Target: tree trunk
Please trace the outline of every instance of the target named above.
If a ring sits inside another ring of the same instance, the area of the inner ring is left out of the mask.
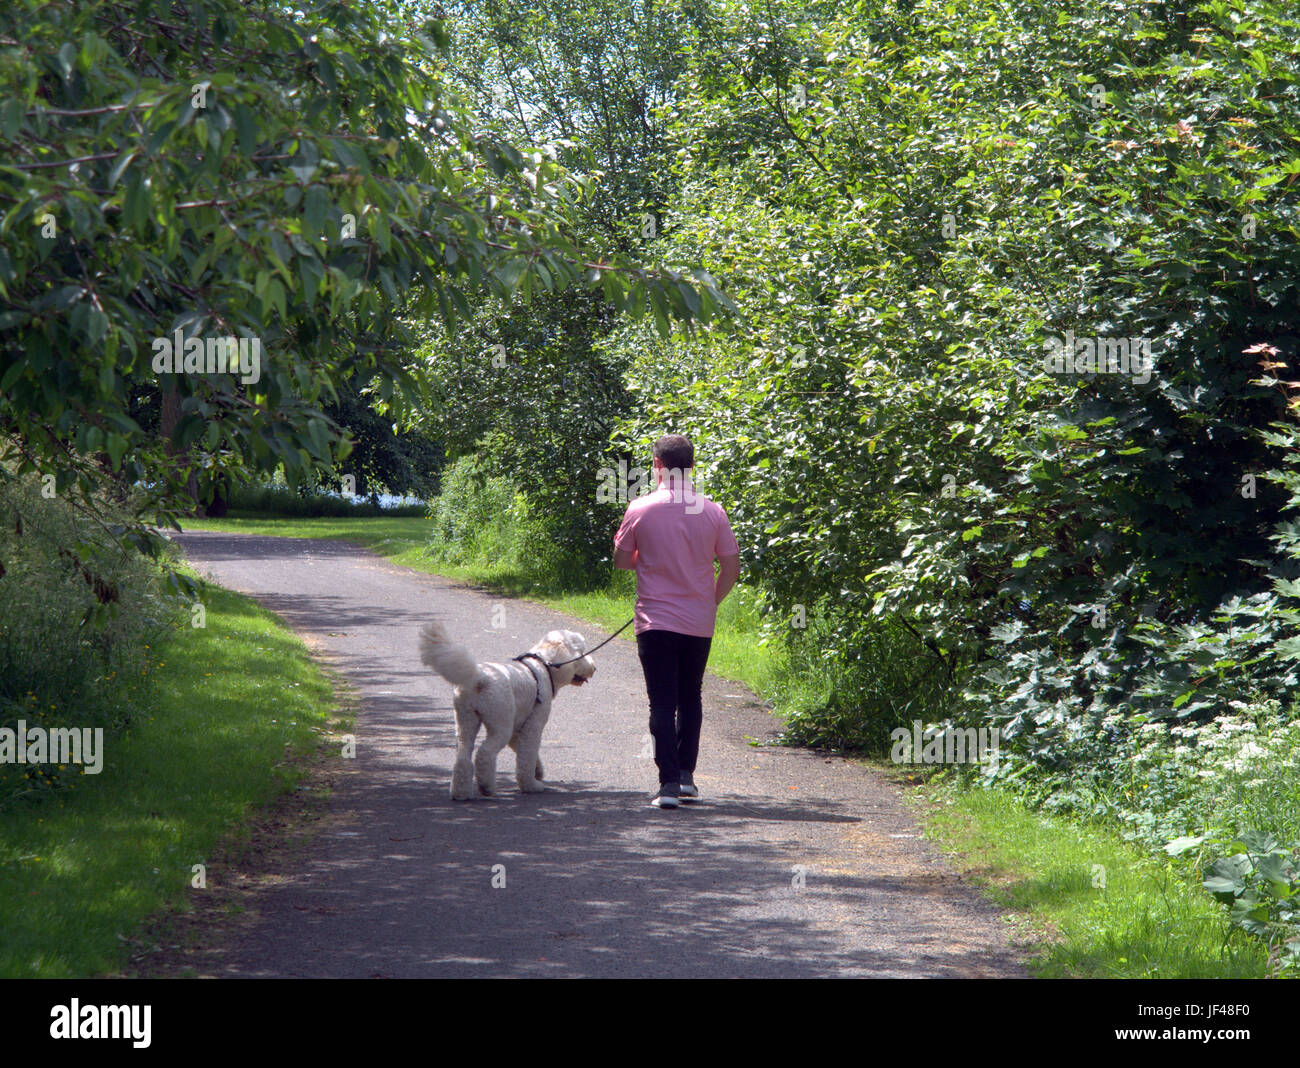
[[[161,426],[161,435],[165,449],[171,456],[179,458],[174,466],[179,470],[183,465],[183,457],[174,446],[173,435],[181,415],[181,400],[179,390],[173,385],[162,393]],[[198,499],[197,474],[191,470],[186,481],[186,489],[195,506],[192,515],[199,517],[205,516],[205,509]]]

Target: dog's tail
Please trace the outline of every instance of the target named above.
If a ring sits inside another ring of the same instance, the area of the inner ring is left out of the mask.
[[[431,622],[420,633],[421,660],[424,664],[456,686],[465,686],[476,678],[479,671],[478,665],[467,649],[452,642],[442,624],[438,622]]]

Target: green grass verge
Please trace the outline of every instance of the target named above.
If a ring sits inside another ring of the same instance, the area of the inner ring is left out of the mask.
[[[104,770],[38,805],[17,805],[0,813],[0,977],[88,977],[130,969],[130,939],[140,926],[160,912],[185,911],[192,895],[205,892],[191,887],[193,865],[207,863],[220,844],[238,840],[252,811],[298,784],[304,767],[296,758],[319,752],[336,705],[330,682],[309,660],[305,647],[271,614],[244,597],[206,585],[206,627],[180,630],[160,653],[152,678],[151,713],[134,723],[125,736],[105,740]]]
[[[926,833],[988,896],[1015,919],[1018,937],[1031,951],[1031,972],[1041,978],[1254,978],[1267,974],[1267,956],[1262,944],[1237,930],[1229,934],[1223,909],[1199,886],[1199,877],[1183,862],[1159,858],[1124,840],[1111,828],[1037,814],[1017,798],[1002,791],[963,788],[954,783],[931,781],[910,795]]]

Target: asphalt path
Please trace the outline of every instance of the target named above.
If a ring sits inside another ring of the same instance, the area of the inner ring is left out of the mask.
[[[556,626],[580,631],[592,645],[606,635],[559,613],[397,566],[347,543],[206,532],[173,535],[197,569],[222,585],[251,595],[286,621],[360,692],[355,758],[338,777],[323,830],[261,896],[254,917],[210,954],[201,974],[254,977],[1024,977],[1002,916],[925,844],[894,787],[865,765],[800,750],[758,746],[775,738],[779,724],[741,685],[707,676],[704,725],[697,779],[703,802],[663,812],[648,805],[657,780],[649,743],[647,699],[634,644],[619,637],[596,654],[597,672],[589,685],[559,692],[540,750],[552,793],[521,796],[514,783],[514,752],[505,750],[498,765],[498,798],[454,803],[448,795],[455,740],[450,686],[418,662],[417,629],[437,618],[481,660],[509,660]]]

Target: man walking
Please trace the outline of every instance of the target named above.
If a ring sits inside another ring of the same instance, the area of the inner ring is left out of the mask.
[[[650,724],[659,776],[659,789],[651,804],[661,808],[678,808],[679,798],[698,799],[694,778],[702,719],[702,684],[714,630],[717,608],[739,576],[739,550],[724,509],[694,490],[689,474],[694,466],[694,448],[682,435],[665,435],[654,444],[653,461],[657,490],[630,503],[615,539],[614,566],[637,571],[637,595],[634,627],[650,705]],[[720,566],[715,579],[714,559]]]

